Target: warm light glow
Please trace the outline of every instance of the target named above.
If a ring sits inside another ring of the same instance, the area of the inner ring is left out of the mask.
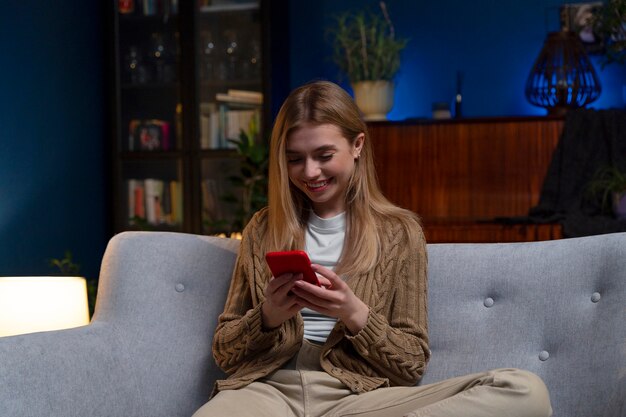
[[[233,232],[229,234],[231,235],[229,236],[228,237],[225,233],[221,233],[214,236],[221,238],[226,238],[230,237],[232,239],[242,240],[242,233],[238,232]]]
[[[89,323],[89,316],[86,281],[81,277],[0,277],[0,337],[35,332],[63,329],[82,326]]]

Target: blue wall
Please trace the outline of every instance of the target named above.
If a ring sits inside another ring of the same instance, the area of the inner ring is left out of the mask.
[[[464,73],[464,116],[544,115],[546,110],[529,105],[524,96],[524,86],[529,72],[548,32],[559,29],[558,6],[565,2],[554,0],[455,0],[420,1],[386,0],[397,34],[411,39],[403,53],[401,70],[396,79],[396,102],[388,118],[396,120],[412,117],[430,117],[432,102],[452,101],[455,93],[455,80],[457,69]],[[290,51],[291,55],[291,88],[317,78],[340,81],[340,73],[330,58],[332,51],[323,29],[332,24],[332,14],[346,10],[354,10],[367,6],[377,11],[377,1],[340,0],[323,0],[312,2],[292,0],[290,4],[292,31]],[[626,67],[609,66],[601,71],[597,59],[593,59],[603,87],[602,95],[591,107],[604,108],[625,106]],[[347,82],[342,80],[342,85],[349,89]]]
[[[63,0],[49,1],[25,0],[11,0],[0,5],[0,207],[0,275],[50,274],[55,271],[46,264],[50,258],[62,258],[66,250],[72,251],[75,260],[80,264],[83,275],[93,278],[97,276],[101,257],[106,243],[106,220],[105,160],[104,47],[104,29],[100,2]]]
[[[69,249],[82,267],[83,275],[96,277],[108,236],[107,190],[106,185],[108,161],[105,118],[104,45],[106,35],[100,2],[59,0],[53,2],[37,0],[8,0],[0,5],[0,210],[0,275],[52,273],[46,260],[60,257]],[[419,1],[387,0],[398,33],[412,38],[403,56],[403,67],[397,78],[396,104],[389,118],[396,120],[412,117],[430,117],[432,102],[451,100],[454,94],[455,74],[458,69],[465,73],[464,114],[470,116],[525,115],[544,114],[544,110],[528,105],[523,94],[524,81],[548,31],[558,29],[558,0],[481,0],[469,2],[463,0]],[[331,49],[323,34],[332,13],[368,4],[376,7],[376,1],[322,0],[314,2],[290,0],[290,54],[289,83],[290,89],[315,78],[338,80],[338,72],[330,59]],[[601,108],[624,106],[623,87],[626,83],[626,67],[611,66],[603,70],[596,66],[603,85],[603,94],[593,106]]]

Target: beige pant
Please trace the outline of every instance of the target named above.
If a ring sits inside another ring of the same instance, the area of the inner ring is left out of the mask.
[[[320,369],[319,362],[320,347],[306,341],[299,353],[288,365],[269,376],[238,390],[223,390],[195,413],[193,417],[227,416],[282,417],[354,416],[413,417],[423,416],[442,417],[489,417],[518,416],[539,417],[552,415],[548,392],[542,380],[533,373],[516,369],[500,369],[454,378],[423,386],[382,388],[359,395],[353,393],[338,380]]]

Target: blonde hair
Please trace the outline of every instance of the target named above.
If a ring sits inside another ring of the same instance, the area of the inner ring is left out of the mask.
[[[382,226],[384,219],[391,218],[402,223],[410,240],[417,239],[416,232],[419,221],[415,214],[394,205],[383,196],[377,181],[369,135],[365,124],[355,103],[345,90],[332,82],[318,81],[301,86],[290,93],[280,109],[272,133],[270,146],[268,212],[268,226],[265,245],[265,251],[303,249],[305,230],[311,208],[309,198],[289,181],[285,146],[290,134],[304,126],[335,125],[352,145],[362,132],[365,136],[363,147],[350,180],[346,196],[346,213],[347,225],[344,247],[335,272],[349,276],[365,273],[373,269],[385,249]]]

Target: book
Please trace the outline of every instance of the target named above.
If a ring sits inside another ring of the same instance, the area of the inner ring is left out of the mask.
[[[250,91],[238,90],[228,90],[228,93],[216,93],[216,99],[218,102],[237,103],[244,104],[263,105],[263,97],[262,93]]]
[[[172,203],[172,218],[173,224],[179,225],[183,223],[184,216],[183,215],[182,183],[178,181],[171,181],[169,184],[170,188]]]
[[[145,195],[145,217],[148,222],[149,223],[154,225],[162,223],[162,212],[161,203],[163,196],[163,181],[156,179],[147,178],[144,183]]]
[[[134,208],[133,212],[134,214],[133,218],[137,217],[138,218],[145,219],[146,216],[145,213],[144,185],[142,182],[136,182],[133,190],[134,196],[133,200],[134,204],[133,206]]]
[[[219,203],[220,195],[216,180],[212,179],[203,179],[202,184],[203,218],[210,222],[215,222],[222,219]]]
[[[217,108],[216,103],[201,103],[200,108],[201,108],[200,119],[200,141],[201,149],[215,149],[220,147],[219,118],[219,114]]]
[[[263,99],[263,95],[261,92],[246,90],[230,89],[227,91],[227,95],[231,97],[240,98],[247,98],[253,100],[257,100],[262,103]]]

